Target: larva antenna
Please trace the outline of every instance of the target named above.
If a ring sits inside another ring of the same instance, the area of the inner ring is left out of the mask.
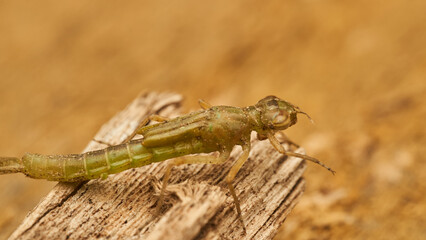
[[[298,110],[297,113],[300,113],[306,115],[308,119],[309,119],[312,124],[316,124],[315,123],[311,117],[305,112]]]

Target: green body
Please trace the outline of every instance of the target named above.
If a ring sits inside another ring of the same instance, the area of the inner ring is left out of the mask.
[[[165,191],[172,167],[181,164],[201,163],[208,164],[220,164],[228,158],[232,149],[236,145],[241,145],[242,153],[231,168],[226,178],[227,184],[234,201],[237,212],[245,230],[239,201],[232,183],[233,180],[244,163],[248,158],[250,150],[250,135],[252,131],[256,131],[260,140],[268,139],[277,151],[288,156],[293,156],[314,162],[326,168],[334,174],[334,171],[315,158],[298,153],[286,151],[274,135],[278,131],[286,129],[297,122],[297,114],[306,114],[290,103],[273,96],[269,96],[261,100],[255,105],[244,108],[221,106],[212,107],[207,103],[200,100],[200,105],[204,110],[188,114],[171,120],[137,129],[136,133],[142,135],[143,139],[135,140],[100,150],[81,154],[59,155],[26,154],[21,158],[0,157],[0,174],[14,173],[21,172],[32,178],[40,178],[55,181],[73,182],[106,177],[111,174],[165,160],[175,158],[167,167],[163,179],[163,184],[157,206],[157,213],[161,208]],[[183,158],[178,158],[185,155],[212,152],[219,152],[219,156],[187,156]],[[160,121],[166,120],[164,118],[157,116]]]
[[[105,178],[110,174],[117,173],[132,168],[140,167],[155,162],[162,161],[166,159],[193,153],[202,152],[203,148],[201,142],[192,141],[180,142],[173,146],[146,148],[141,144],[142,140],[135,140],[128,143],[110,147],[101,150],[89,152],[81,154],[61,155],[51,155],[27,154],[23,156],[22,161],[24,168],[23,173],[32,178],[40,178],[55,181],[64,181],[69,182],[80,181],[98,178]]]
[[[134,140],[127,143],[109,147],[104,149],[81,154],[57,155],[26,154],[20,159],[16,169],[30,177],[58,181],[72,182],[100,178],[105,178],[109,175],[133,168],[139,167],[153,163],[190,154],[215,152],[226,149],[230,150],[234,145],[241,144],[242,135],[248,138],[251,131],[251,125],[247,119],[247,109],[233,107],[220,106],[196,112],[164,122],[144,127],[138,130],[138,134],[144,135],[144,139]]]
[[[286,152],[273,135],[277,131],[286,129],[297,122],[296,113],[306,114],[297,107],[285,101],[273,96],[269,96],[259,101],[256,105],[243,108],[226,106],[202,107],[206,109],[195,112],[160,123],[140,128],[135,132],[143,136],[143,139],[135,140],[100,150],[80,154],[62,155],[51,155],[27,154],[20,158],[0,158],[0,174],[21,172],[32,178],[40,178],[55,181],[75,182],[98,178],[105,178],[111,174],[165,160],[191,154],[218,152],[224,157],[228,156],[235,145],[241,145],[246,152],[244,156],[247,158],[250,147],[250,133],[256,130],[259,139],[269,139],[272,145],[280,152],[287,155],[299,157],[317,163],[333,172],[318,160],[308,156],[290,152]],[[209,160],[204,160],[200,159],[182,161],[185,163],[221,163],[215,159]],[[234,177],[245,160],[238,165],[235,171],[231,170],[230,180]]]

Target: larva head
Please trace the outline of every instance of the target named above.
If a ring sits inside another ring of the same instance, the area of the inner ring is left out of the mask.
[[[304,114],[312,121],[310,117],[305,113],[301,111],[298,107],[275,96],[269,96],[262,99],[255,105],[256,109],[260,112],[260,119],[263,125],[270,130],[274,131],[287,129],[289,127],[293,125],[297,122],[297,114]]]

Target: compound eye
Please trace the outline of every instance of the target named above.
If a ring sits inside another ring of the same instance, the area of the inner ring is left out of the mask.
[[[269,107],[278,107],[278,102],[274,99],[270,100],[265,104]]]
[[[284,114],[281,113],[274,117],[272,123],[275,125],[280,125],[286,122],[288,118],[288,115]]]

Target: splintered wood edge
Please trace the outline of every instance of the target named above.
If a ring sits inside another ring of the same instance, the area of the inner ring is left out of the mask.
[[[75,184],[59,183],[33,211],[25,218],[23,222],[12,235],[10,239],[77,238],[123,238],[146,239],[272,239],[287,216],[298,201],[304,190],[304,182],[302,175],[307,165],[301,159],[282,156],[266,141],[260,142],[254,138],[249,159],[240,171],[233,183],[240,201],[247,232],[243,231],[234,209],[233,201],[229,194],[224,178],[241,151],[233,151],[230,160],[220,165],[207,165],[201,164],[185,165],[174,168],[167,191],[169,196],[161,215],[154,214],[155,206],[161,183],[159,179],[162,175],[167,162],[159,163],[113,175],[104,181],[98,180]],[[118,114],[100,129],[95,139],[113,144],[117,144],[127,137],[142,120],[153,113],[167,116],[176,115],[182,97],[175,94],[164,94],[148,93],[138,97],[123,111]],[[92,141],[84,151],[93,150],[106,147]],[[302,148],[296,152],[304,153]]]

